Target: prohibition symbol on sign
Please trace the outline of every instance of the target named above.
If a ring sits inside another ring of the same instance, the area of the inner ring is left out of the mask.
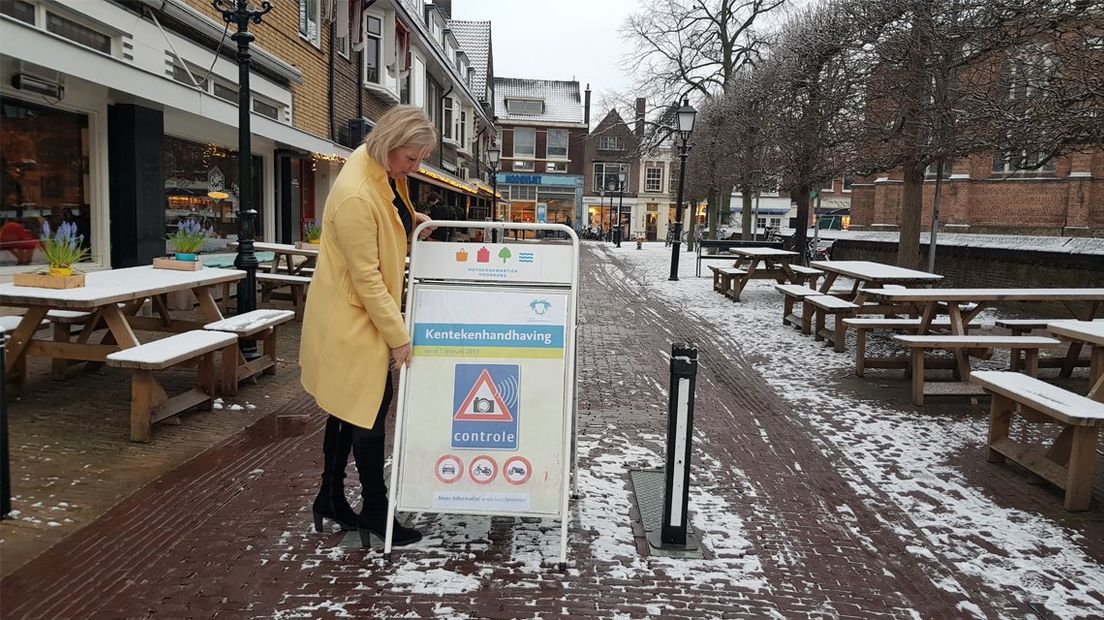
[[[486,485],[493,481],[498,472],[498,468],[497,463],[489,456],[485,455],[481,455],[474,458],[469,466],[468,474],[475,483]]]
[[[507,482],[516,485],[521,485],[528,481],[532,473],[532,468],[528,460],[520,456],[513,456],[506,461],[503,466],[503,476]]]
[[[435,476],[441,483],[450,484],[456,482],[463,476],[463,464],[460,458],[451,454],[446,454],[438,459],[435,466]]]

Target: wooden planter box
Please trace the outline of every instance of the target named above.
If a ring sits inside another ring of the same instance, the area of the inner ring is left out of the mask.
[[[314,243],[310,243],[303,241],[298,241],[294,244],[297,249],[301,249],[318,250],[321,244]]]
[[[165,269],[189,271],[196,271],[203,268],[203,263],[200,261],[180,261],[173,258],[155,258],[153,261],[153,267],[159,269]]]
[[[13,285],[18,286],[33,287],[55,289],[66,289],[82,287],[85,285],[85,274],[81,273],[76,273],[69,276],[56,276],[45,273],[15,273],[13,279]]]

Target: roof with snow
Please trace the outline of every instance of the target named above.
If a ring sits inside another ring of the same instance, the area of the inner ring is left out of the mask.
[[[466,54],[474,71],[471,87],[478,99],[485,99],[487,95],[487,80],[488,66],[491,48],[491,21],[478,21],[448,20],[448,27],[453,33],[460,47]]]
[[[584,116],[579,81],[568,81],[495,77],[495,114],[500,120],[538,124],[561,124],[584,125]],[[543,114],[509,114],[506,103],[508,99],[542,100],[543,104]]]

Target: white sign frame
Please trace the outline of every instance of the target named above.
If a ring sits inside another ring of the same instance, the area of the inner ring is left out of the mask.
[[[579,241],[574,231],[563,224],[534,224],[499,222],[479,222],[435,221],[422,224],[414,231],[406,296],[406,327],[413,340],[420,289],[517,292],[522,291],[566,295],[567,304],[563,338],[563,397],[560,423],[562,434],[558,456],[562,467],[559,483],[558,509],[537,511],[507,511],[460,507],[447,508],[403,505],[405,476],[401,475],[404,451],[409,441],[417,441],[418,436],[406,432],[406,410],[409,375],[418,371],[417,356],[412,356],[411,368],[400,368],[390,486],[384,556],[389,561],[392,556],[394,515],[398,511],[437,513],[548,517],[560,519],[560,569],[566,568],[569,518],[569,500],[577,493],[576,382],[576,329],[578,306]],[[496,256],[514,256],[525,248],[541,247],[543,253],[555,263],[551,265],[524,265],[517,269],[500,269],[486,279],[476,277],[478,272],[465,266],[476,246],[493,246]],[[418,240],[418,233],[430,225],[440,228],[484,230],[484,239],[492,238],[491,231],[497,231],[497,239],[506,240],[506,231],[536,231],[564,233],[567,238],[540,239],[509,243],[427,242]]]

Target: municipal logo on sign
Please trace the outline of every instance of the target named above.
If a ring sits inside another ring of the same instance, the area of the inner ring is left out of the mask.
[[[528,460],[520,456],[513,456],[506,461],[503,466],[503,476],[507,482],[516,485],[521,485],[528,481],[532,473],[532,469]]]
[[[463,476],[463,464],[460,458],[454,455],[446,454],[438,459],[435,466],[435,476],[441,483],[450,484],[456,482]]]
[[[519,408],[520,400],[519,366],[502,364],[457,364],[455,368],[452,431],[452,448],[517,450]]]
[[[497,463],[489,456],[481,455],[473,459],[469,467],[469,475],[473,481],[479,484],[488,484],[496,477],[498,470]]]

